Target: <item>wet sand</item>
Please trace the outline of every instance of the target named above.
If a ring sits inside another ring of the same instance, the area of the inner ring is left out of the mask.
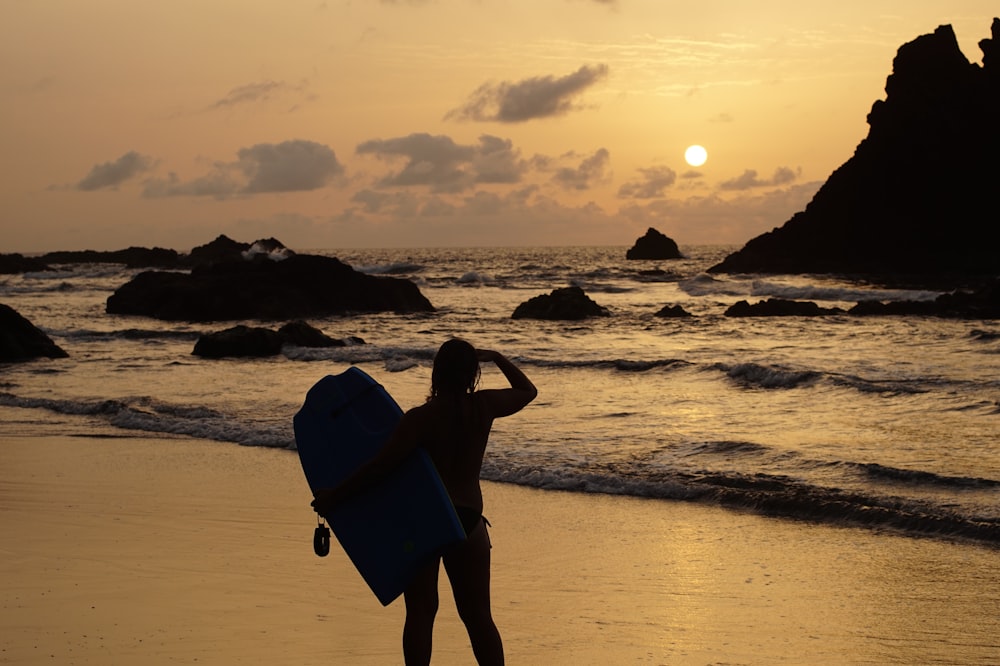
[[[335,543],[327,559],[312,554],[314,517],[296,456],[288,451],[246,448],[201,440],[4,436],[0,450],[0,664],[400,664],[401,600],[383,609]],[[990,664],[1000,662],[1000,551],[979,546],[777,520],[693,504],[532,490],[488,483],[484,486],[494,548],[494,611],[511,664]],[[435,637],[435,664],[472,664],[471,652],[442,577],[442,605]]]

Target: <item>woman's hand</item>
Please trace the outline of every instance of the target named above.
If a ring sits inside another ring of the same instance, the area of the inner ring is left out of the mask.
[[[329,512],[331,512],[337,502],[337,491],[333,488],[326,488],[318,490],[315,494],[315,499],[310,503],[316,513],[325,518]]]

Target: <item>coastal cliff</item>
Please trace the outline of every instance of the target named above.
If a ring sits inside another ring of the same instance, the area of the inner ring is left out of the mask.
[[[1000,274],[1000,221],[996,191],[1000,183],[1000,19],[992,20],[992,37],[978,42],[983,54],[982,66],[969,62],[960,50],[952,27],[947,24],[900,47],[885,86],[886,99],[875,102],[868,116],[869,134],[857,147],[853,156],[833,173],[804,210],[796,214],[782,226],[752,239],[741,249],[708,270],[715,273],[827,273],[922,277],[985,276]]]

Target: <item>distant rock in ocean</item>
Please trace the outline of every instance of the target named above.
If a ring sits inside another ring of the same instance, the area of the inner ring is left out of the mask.
[[[301,320],[285,323],[278,331],[261,327],[235,326],[224,330],[200,335],[196,343],[191,355],[215,359],[231,357],[264,357],[278,355],[286,344],[304,347],[340,347],[366,344],[364,340],[356,336],[343,339],[331,338],[318,329]]]
[[[18,253],[12,253],[8,254],[0,254],[0,274],[16,274],[28,272],[40,272],[52,270],[45,262],[38,258],[34,257],[25,257]]]
[[[174,250],[159,248],[130,247],[122,250],[110,251],[96,251],[92,250],[76,251],[62,251],[50,252],[40,256],[39,260],[49,264],[100,263],[119,263],[134,268],[156,267],[167,268],[177,265],[181,255]]]
[[[937,278],[996,275],[1000,270],[1000,203],[996,195],[1000,182],[1000,18],[992,21],[992,38],[979,41],[984,65],[971,64],[961,52],[951,25],[945,25],[900,47],[885,86],[886,99],[875,102],[868,116],[869,134],[857,147],[853,156],[833,173],[804,210],[796,214],[782,226],[755,238],[708,271],[716,273],[828,273]]]
[[[14,362],[25,361],[40,357],[55,358],[64,358],[69,355],[54,343],[46,334],[12,308],[0,303],[0,362]]]
[[[608,310],[595,302],[578,286],[554,289],[550,294],[538,295],[518,305],[512,315],[512,319],[567,320],[580,320],[597,316],[609,316]]]
[[[823,308],[811,301],[798,301],[773,298],[751,305],[747,300],[742,300],[729,307],[724,314],[729,317],[758,317],[767,316],[771,317],[784,316],[806,317],[843,314],[844,310],[837,308]]]
[[[435,309],[413,282],[404,279],[372,276],[359,272],[334,258],[306,254],[289,256],[278,262],[258,253],[248,259],[241,258],[236,260],[197,265],[188,273],[169,271],[144,271],[118,289],[107,299],[106,311],[111,314],[142,315],[164,320],[203,322],[248,319],[280,320],[363,312],[431,312]]]
[[[674,240],[651,227],[647,231],[645,235],[636,240],[633,246],[626,253],[626,259],[633,260],[654,260],[683,258],[678,246]]]
[[[0,254],[0,273],[17,273],[52,270],[51,264],[104,263],[123,264],[131,268],[187,268],[199,265],[262,257],[274,260],[282,260],[296,254],[274,238],[261,239],[251,243],[236,242],[223,234],[209,243],[195,248],[188,254],[183,254],[171,249],[135,247],[111,251],[97,251],[93,250],[48,252],[37,257],[26,258],[19,254]]]

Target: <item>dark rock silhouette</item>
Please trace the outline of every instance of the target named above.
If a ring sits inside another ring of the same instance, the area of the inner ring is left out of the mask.
[[[0,274],[16,274],[28,272],[39,272],[53,270],[45,262],[36,257],[25,257],[18,253],[11,253],[9,254],[0,254]]]
[[[200,337],[196,343],[192,355],[209,358],[238,357],[260,357],[276,355],[280,353],[284,341],[279,333],[269,329],[239,325],[222,331],[206,334]]]
[[[370,276],[356,271],[334,258],[311,255],[295,255],[281,261],[243,259],[196,266],[188,273],[157,271],[144,271],[115,291],[107,300],[107,313],[149,316],[157,319],[204,322],[246,319],[285,320],[359,312],[433,312],[434,308],[413,282],[398,278]]]
[[[899,301],[893,302],[863,301],[848,310],[848,314],[860,316],[910,315],[965,319],[1000,319],[1000,280],[995,280],[974,290],[958,290],[940,295],[932,301]]]
[[[875,102],[868,117],[869,134],[857,147],[853,156],[833,173],[802,212],[797,213],[781,227],[757,237],[708,271],[718,273],[827,273],[937,277],[994,275],[1000,272],[1000,224],[998,220],[996,192],[1000,179],[1000,18],[992,21],[992,38],[980,41],[984,66],[970,63],[960,51],[953,29],[947,24],[900,47],[885,86],[886,99]]]
[[[655,313],[655,316],[665,318],[682,318],[691,317],[692,315],[679,305],[674,305],[672,306],[665,306]]]
[[[654,260],[683,258],[675,241],[650,226],[645,235],[636,240],[634,245],[626,253],[626,259],[633,260]]]
[[[174,250],[161,248],[130,247],[126,249],[113,251],[96,251],[92,250],[76,251],[61,251],[51,252],[41,255],[39,259],[48,264],[99,263],[119,263],[134,268],[156,267],[167,268],[177,266],[181,256]]]
[[[325,333],[303,321],[299,320],[287,323],[277,331],[285,343],[303,347],[341,347],[351,345],[365,344],[364,340],[356,336],[352,336],[346,339],[337,339],[329,337]]]
[[[251,244],[239,242],[231,239],[224,235],[219,235],[216,239],[206,244],[193,248],[183,262],[190,266],[219,263],[230,261],[237,261],[242,258],[242,254],[250,249]]]
[[[219,235],[216,239],[204,245],[196,247],[186,256],[181,257],[180,264],[188,266],[195,266],[243,260],[282,260],[297,254],[286,247],[278,240],[272,237],[258,240],[253,243],[244,243],[235,241],[224,235]]]
[[[512,319],[573,320],[580,320],[597,316],[609,316],[608,310],[590,299],[580,287],[572,286],[553,290],[550,294],[536,296],[518,305],[512,315]]]
[[[261,357],[278,355],[285,344],[289,344],[304,347],[340,347],[366,344],[364,340],[355,336],[344,339],[331,338],[318,329],[301,320],[285,323],[278,331],[260,327],[251,327],[240,325],[216,332],[204,334],[198,337],[192,355],[208,358],[243,357]]]
[[[33,258],[26,258],[19,254],[0,254],[0,273],[21,273],[31,271],[52,270],[50,264],[99,263],[123,264],[131,268],[182,268],[245,259],[264,259],[280,260],[296,254],[276,239],[272,238],[258,240],[251,244],[234,241],[223,234],[209,243],[195,248],[188,254],[182,254],[173,249],[134,247],[111,251],[97,251],[93,250],[49,252]]]
[[[782,299],[769,299],[752,305],[745,300],[741,300],[728,308],[724,314],[730,317],[785,316],[797,316],[802,317],[844,314],[844,310],[840,308],[822,308],[813,302],[805,301],[797,301]]]
[[[40,357],[55,358],[64,358],[69,355],[54,343],[46,334],[12,308],[0,303],[0,362],[25,361]]]

